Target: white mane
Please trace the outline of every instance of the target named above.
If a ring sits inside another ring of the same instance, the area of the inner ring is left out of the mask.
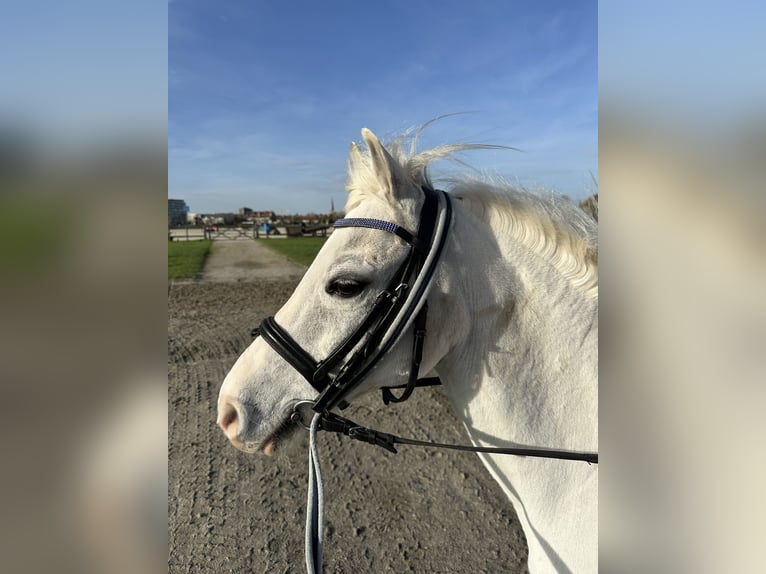
[[[598,272],[598,222],[582,208],[564,196],[553,193],[543,195],[516,187],[498,177],[464,177],[444,181],[446,190],[497,232],[509,234],[511,239],[525,246],[545,259],[576,287],[590,297],[597,298]],[[508,149],[502,146],[475,144],[450,144],[419,152],[416,151],[416,143],[426,124],[415,130],[409,130],[384,146],[398,163],[398,176],[410,184],[434,187],[427,169],[433,161],[443,159],[461,162],[454,156],[457,152],[476,149]],[[369,151],[363,150],[354,142],[351,152],[346,188],[349,193],[345,211],[350,211],[370,195],[376,183]]]

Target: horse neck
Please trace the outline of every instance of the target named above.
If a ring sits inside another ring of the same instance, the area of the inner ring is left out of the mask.
[[[498,447],[522,445],[597,452],[597,300],[576,287],[543,258],[482,223],[457,204],[452,237],[434,292],[430,296],[435,312],[429,315],[429,331],[440,333],[439,341],[432,341],[432,360],[441,357],[436,367],[450,401],[474,444]],[[596,571],[597,560],[597,503],[598,481],[595,469],[581,462],[481,454],[482,461],[513,503],[528,541],[530,572],[565,572]]]
[[[436,367],[444,382],[446,391],[474,439],[482,442],[517,443],[586,450],[596,448],[597,376],[597,300],[571,283],[550,263],[526,246],[511,242],[508,234],[495,230],[462,208],[458,201],[452,239],[447,253],[438,296],[449,313],[441,313],[443,324],[441,332],[451,333],[453,339],[442,344],[451,349]]]

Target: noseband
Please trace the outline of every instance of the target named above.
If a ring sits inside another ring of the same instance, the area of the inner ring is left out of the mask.
[[[404,393],[397,398],[390,390],[384,389],[384,402],[399,402],[409,397],[415,387],[425,339],[427,312],[426,296],[445,245],[452,216],[452,207],[447,193],[423,186],[424,200],[417,232],[414,234],[396,224],[378,219],[362,218],[341,219],[332,224],[335,229],[357,227],[383,231],[395,235],[410,246],[408,254],[384,290],[379,293],[372,307],[358,327],[323,360],[317,361],[271,316],[263,320],[258,330],[261,337],[320,393],[312,407],[315,412],[326,412],[336,406],[344,406],[343,398],[362,382],[391,349],[410,325],[414,323],[415,329],[410,375]]]

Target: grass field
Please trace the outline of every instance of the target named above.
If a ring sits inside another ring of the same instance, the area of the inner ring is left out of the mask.
[[[275,239],[264,239],[258,240],[264,245],[275,251],[284,255],[293,262],[303,265],[308,266],[312,263],[316,255],[326,241],[327,237],[293,237],[295,238]]]
[[[194,278],[201,269],[208,254],[209,254],[212,241],[208,240],[197,240],[199,241],[168,242],[168,279]]]

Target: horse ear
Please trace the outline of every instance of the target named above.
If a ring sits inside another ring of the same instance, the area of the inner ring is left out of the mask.
[[[397,200],[398,182],[402,180],[399,176],[400,168],[396,161],[380,142],[373,132],[366,128],[362,128],[361,132],[364,140],[370,151],[371,167],[373,173],[379,185],[381,191],[385,196],[391,200]],[[352,156],[355,153],[352,147]]]

